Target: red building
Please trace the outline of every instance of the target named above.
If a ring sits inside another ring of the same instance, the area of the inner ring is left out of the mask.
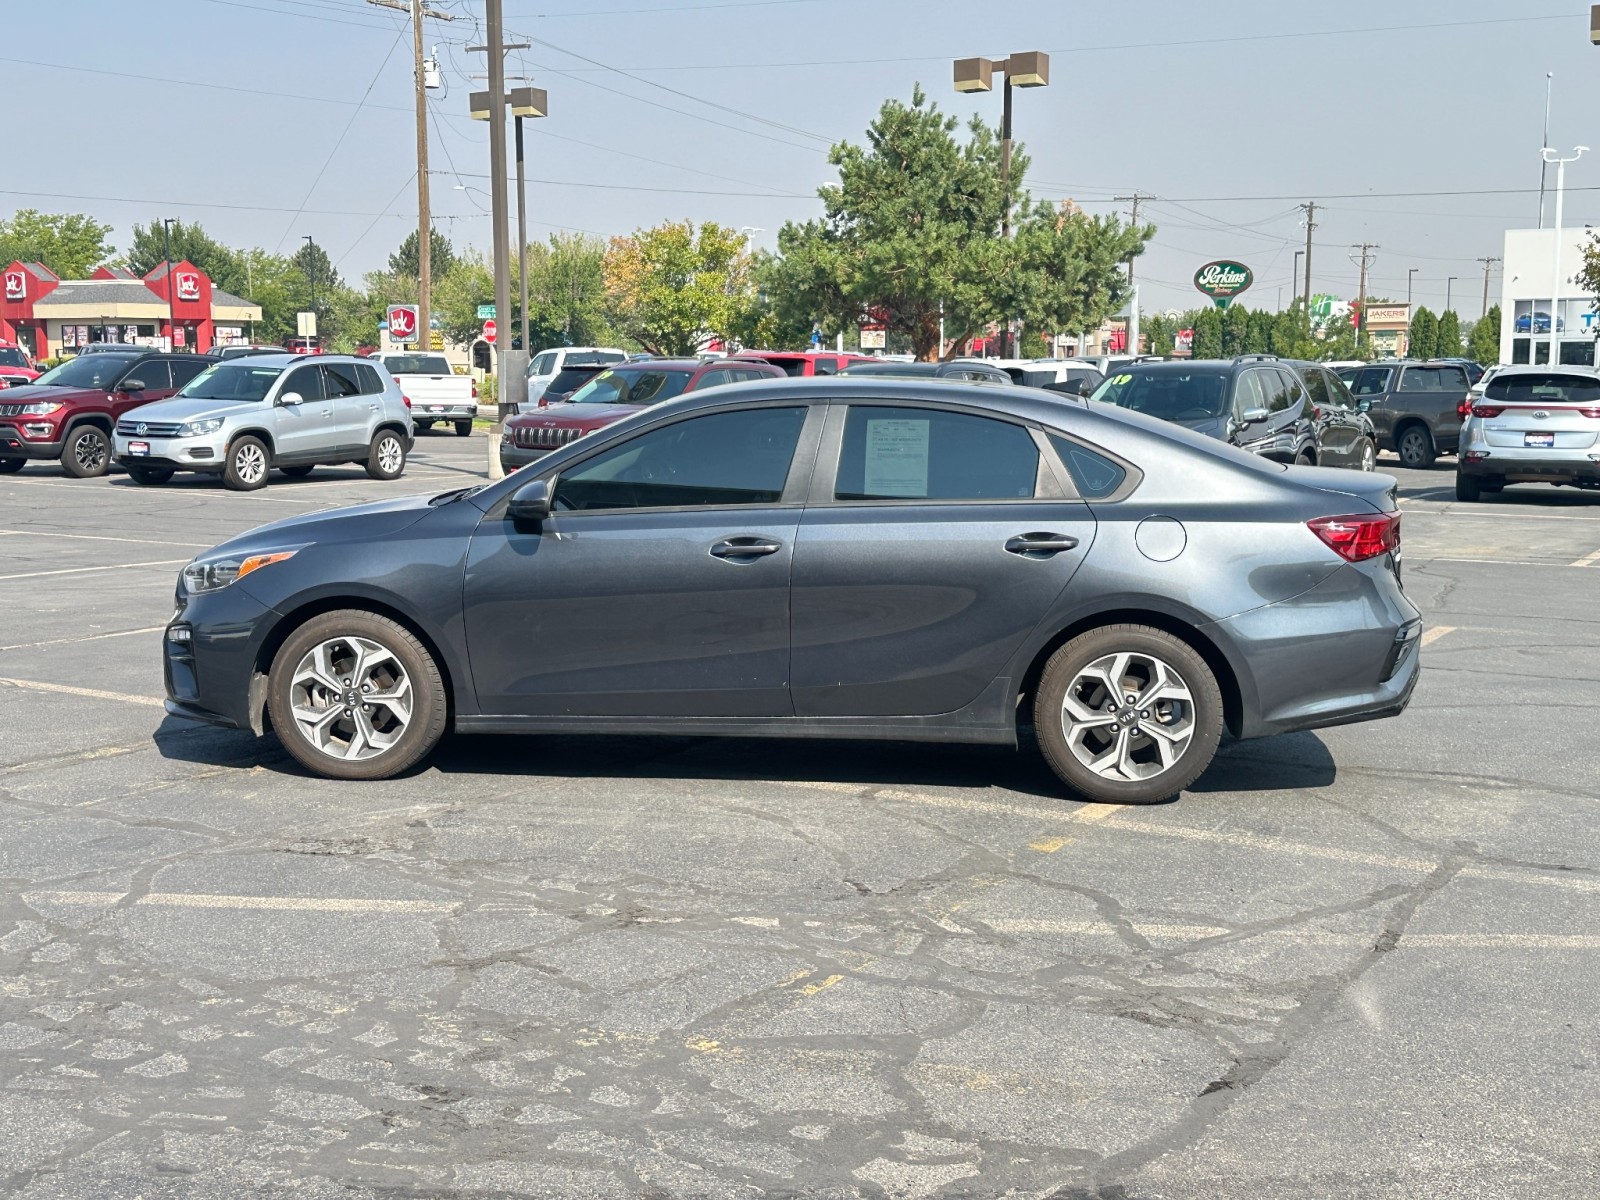
[[[203,272],[186,262],[159,265],[143,278],[120,268],[99,267],[88,280],[62,280],[41,263],[14,262],[2,269],[4,285],[0,292],[0,340],[21,343],[37,360],[75,352],[78,346],[101,341],[206,352],[215,345],[248,341],[251,325],[262,318],[260,307],[216,288]]]

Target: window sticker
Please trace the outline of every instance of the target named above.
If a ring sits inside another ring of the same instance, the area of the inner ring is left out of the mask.
[[[930,423],[927,419],[874,419],[867,422],[865,453],[864,492],[872,496],[923,498],[928,495]]]

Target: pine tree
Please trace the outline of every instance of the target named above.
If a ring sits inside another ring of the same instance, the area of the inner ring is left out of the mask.
[[[1439,316],[1434,357],[1459,357],[1462,353],[1462,340],[1458,315],[1453,311],[1446,311]]]
[[[1201,310],[1194,322],[1194,342],[1192,358],[1197,359],[1215,359],[1223,357],[1223,319],[1221,311],[1213,307]]]
[[[1500,343],[1502,318],[1500,306],[1496,305],[1489,310],[1486,316],[1474,324],[1469,340],[1468,356],[1481,364],[1490,365],[1498,362],[1500,357]]]
[[[1413,359],[1427,359],[1435,357],[1437,352],[1439,325],[1438,320],[1425,306],[1419,306],[1412,317],[1409,334],[1407,356]]]

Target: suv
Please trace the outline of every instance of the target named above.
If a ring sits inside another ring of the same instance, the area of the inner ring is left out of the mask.
[[[373,479],[392,480],[402,475],[412,439],[409,405],[392,377],[376,365],[352,356],[280,356],[251,356],[217,364],[185,386],[176,397],[117,421],[114,456],[137,484],[164,484],[179,470],[219,474],[229,489],[247,491],[265,486],[271,467],[293,477],[304,477],[318,464],[361,463]]]
[[[1035,360],[1009,360],[995,364],[1018,384],[1073,395],[1090,396],[1104,381],[1105,375],[1092,365],[1070,360],[1039,359]]]
[[[22,386],[34,381],[40,374],[24,349],[13,343],[0,342],[0,389]]]
[[[508,472],[533,462],[553,450],[645,408],[685,394],[710,387],[785,376],[783,369],[761,361],[720,358],[703,361],[692,359],[657,359],[625,364],[605,370],[571,394],[566,402],[536,412],[514,416],[507,421],[499,453],[503,468]]]
[[[527,402],[530,407],[538,402],[547,387],[566,365],[610,366],[620,364],[628,359],[628,351],[613,347],[569,347],[548,348],[533,357],[527,371]]]
[[[980,361],[956,359],[951,361],[929,362],[913,362],[878,360],[863,361],[850,365],[841,374],[860,376],[916,378],[932,378],[968,382],[1012,384],[1012,377],[999,368]]]
[[[217,360],[208,356],[143,351],[130,346],[119,353],[103,352],[67,360],[27,384],[0,392],[0,473],[19,472],[28,460],[56,459],[69,476],[84,478],[100,476],[109,468],[113,424],[128,411],[168,397]]]
[[[1457,500],[1477,502],[1484,493],[1499,493],[1508,482],[1532,482],[1600,489],[1600,373],[1589,367],[1513,366],[1496,372],[1471,408],[1462,429],[1456,481]]]
[[[1461,409],[1471,387],[1466,367],[1453,363],[1398,360],[1365,366],[1355,372],[1349,387],[1361,407],[1371,413],[1381,448],[1395,451],[1406,468],[1429,469],[1439,454],[1455,454],[1461,436]]]
[[[1370,422],[1332,371],[1316,363],[1285,360],[1269,355],[1248,355],[1226,360],[1127,363],[1094,393],[1093,400],[1109,403],[1177,424],[1269,459],[1289,464],[1336,466],[1373,470],[1376,460],[1376,435]]]

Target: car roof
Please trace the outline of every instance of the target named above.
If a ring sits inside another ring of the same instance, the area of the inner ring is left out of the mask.
[[[1520,364],[1499,366],[1496,372],[1496,378],[1512,375],[1529,374],[1548,374],[1552,373],[1569,374],[1590,377],[1600,377],[1600,366],[1556,364]]]

